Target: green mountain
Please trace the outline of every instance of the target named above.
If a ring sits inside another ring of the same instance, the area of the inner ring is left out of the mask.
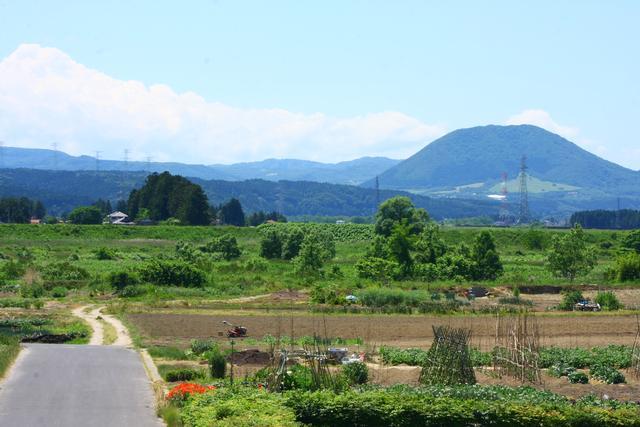
[[[159,172],[168,171],[174,174],[205,179],[216,179],[236,181],[251,179],[261,179],[273,181],[286,180],[301,180],[353,185],[357,185],[397,164],[400,161],[383,157],[366,157],[334,164],[292,159],[268,159],[263,161],[232,164],[201,165],[172,162],[151,162],[110,160],[102,159],[98,162],[94,156],[72,156],[63,152],[44,149],[36,149],[1,147],[2,163],[0,167],[76,171],[94,171],[98,168],[107,171],[136,171]]]
[[[519,190],[518,182],[521,158],[526,155],[531,198],[539,213],[565,214],[588,205],[611,209],[617,198],[621,198],[628,204],[624,207],[636,207],[640,202],[640,173],[605,160],[581,148],[564,138],[538,127],[529,125],[507,126],[493,125],[456,130],[431,143],[414,155],[379,175],[379,184],[381,188],[411,191],[419,194],[469,198],[485,198],[500,191],[501,175],[507,172],[509,193]],[[375,181],[369,180],[363,186],[372,187]]]
[[[377,197],[376,190],[353,186],[301,181],[280,181],[276,182],[263,180],[229,181],[188,178],[193,182],[202,186],[211,204],[219,204],[234,197],[240,200],[246,212],[276,210],[289,216],[311,215],[334,216],[367,216],[374,213]],[[99,198],[112,201],[127,199],[131,190],[142,186],[147,175],[145,172],[83,171],[53,171],[30,169],[0,169],[0,196],[22,196],[41,200],[50,213],[59,214],[67,212],[78,206],[91,204]],[[495,215],[498,206],[495,202],[484,200],[459,200],[438,199],[392,190],[382,190],[379,195],[381,201],[396,195],[406,195],[412,198],[415,204],[426,209],[435,219],[490,215]]]

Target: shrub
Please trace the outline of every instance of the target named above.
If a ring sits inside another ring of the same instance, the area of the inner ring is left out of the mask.
[[[594,301],[599,304],[603,310],[612,311],[621,309],[622,305],[616,296],[612,291],[607,291],[603,292],[598,292]]]
[[[354,362],[342,366],[342,373],[346,378],[349,385],[359,385],[366,384],[368,380],[368,368],[366,364],[362,362]]]
[[[383,281],[386,281],[393,277],[395,271],[398,267],[398,263],[381,258],[368,256],[358,261],[355,266],[359,278],[371,279]]]
[[[111,272],[108,277],[108,281],[111,286],[119,293],[127,287],[133,286],[139,284],[139,279],[135,273],[126,271],[121,271],[117,272]]]
[[[608,384],[616,384],[625,383],[626,380],[624,376],[621,372],[610,366],[602,364],[598,364],[590,368],[590,373],[591,377],[604,382]]]
[[[77,281],[88,280],[90,276],[89,272],[84,268],[74,265],[66,261],[49,264],[44,267],[41,272],[43,279],[50,281]]]
[[[637,253],[629,253],[618,257],[616,264],[617,279],[620,281],[627,281],[640,280],[640,255]]]
[[[262,272],[267,271],[268,267],[268,262],[260,258],[252,257],[245,262],[243,266],[246,271],[255,272]]]
[[[132,298],[142,296],[146,294],[150,291],[150,286],[138,285],[130,285],[121,289],[118,293],[120,297],[127,298]]]
[[[140,277],[145,281],[156,285],[167,286],[192,287],[200,287],[204,286],[206,279],[204,272],[183,261],[175,260],[157,260],[149,263],[140,269]]]
[[[282,247],[283,245],[281,235],[277,231],[273,229],[269,229],[265,234],[260,243],[260,256],[264,258],[271,259],[277,259],[281,258],[282,254]]]
[[[567,376],[570,383],[575,384],[586,384],[589,382],[588,377],[585,373],[576,371],[569,373]]]
[[[562,301],[558,307],[561,310],[570,311],[574,309],[575,304],[576,304],[584,299],[582,293],[576,290],[572,290],[574,291],[569,291],[564,293]]]
[[[148,351],[151,356],[155,358],[161,358],[173,360],[188,360],[188,356],[186,355],[184,351],[176,347],[168,346],[153,346],[148,348]]]
[[[430,295],[423,291],[410,291],[394,288],[369,288],[356,293],[362,305],[370,307],[379,307],[405,305],[409,307],[417,307],[424,302],[430,301]]]
[[[51,291],[51,296],[55,298],[62,298],[66,297],[68,292],[67,288],[60,286],[55,286]]]
[[[217,348],[210,352],[208,363],[210,374],[212,378],[217,378],[221,379],[225,377],[226,369],[226,359]]]
[[[208,391],[217,389],[213,386],[204,386],[199,384],[193,383],[181,383],[172,388],[167,394],[166,399],[171,402],[179,406],[180,406],[191,396],[205,393]]]
[[[97,260],[112,260],[117,259],[117,252],[113,249],[105,247],[101,247],[95,250],[94,249],[94,254]]]
[[[193,369],[186,368],[182,368],[169,371],[164,374],[164,379],[168,382],[192,381],[203,376],[202,371]]]
[[[220,253],[225,260],[229,260],[237,258],[241,255],[241,251],[239,248],[237,241],[235,237],[228,234],[221,235],[223,236],[215,238],[200,249],[204,252],[211,253]]]
[[[40,298],[44,296],[46,292],[44,287],[41,283],[36,281],[31,283],[25,283],[21,284],[20,289],[20,293],[23,298]]]
[[[191,345],[191,351],[196,355],[200,355],[206,352],[214,350],[218,348],[217,344],[212,340],[199,340],[195,339],[197,340],[192,340]]]
[[[2,263],[0,269],[0,275],[7,279],[17,279],[21,277],[25,274],[26,270],[26,266],[22,263],[15,261],[8,261]]]

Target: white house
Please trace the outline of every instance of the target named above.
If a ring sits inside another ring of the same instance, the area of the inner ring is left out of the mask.
[[[129,215],[119,211],[115,211],[108,215],[109,222],[112,224],[117,225],[130,225],[134,223],[129,220]]]

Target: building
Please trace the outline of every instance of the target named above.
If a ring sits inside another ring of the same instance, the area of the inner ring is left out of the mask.
[[[108,219],[110,224],[117,225],[133,225],[134,223],[130,221],[129,217],[128,215],[124,213],[119,211],[115,211],[108,215]]]

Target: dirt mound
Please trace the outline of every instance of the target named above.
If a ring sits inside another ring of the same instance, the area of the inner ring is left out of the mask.
[[[233,353],[232,357],[230,356],[229,358],[232,363],[239,366],[252,364],[253,365],[267,365],[270,361],[270,354],[266,352],[261,351],[257,349],[249,349],[242,351]]]

